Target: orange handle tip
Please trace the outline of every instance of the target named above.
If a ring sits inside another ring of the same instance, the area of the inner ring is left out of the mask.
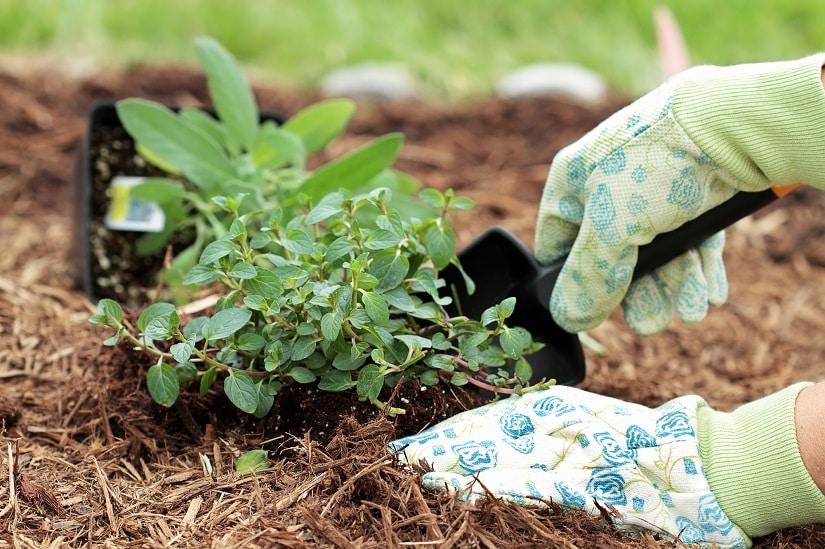
[[[801,183],[795,183],[788,185],[776,185],[771,187],[772,190],[777,197],[783,197],[794,190],[802,185]]]

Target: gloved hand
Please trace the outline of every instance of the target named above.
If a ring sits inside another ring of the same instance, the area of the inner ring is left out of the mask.
[[[709,305],[721,305],[727,298],[727,284],[722,258],[723,234],[630,285],[638,247],[649,242],[658,234],[672,230],[742,191],[758,191],[773,186],[802,182],[822,189],[825,185],[825,97],[821,77],[824,54],[796,61],[720,67],[696,67],[684,71],[614,115],[572,145],[559,152],[551,166],[538,214],[535,248],[539,262],[548,263],[568,255],[551,297],[551,312],[559,325],[571,332],[584,331],[602,322],[621,302],[630,328],[643,335],[664,330],[674,311],[686,322],[696,322],[705,317]]]
[[[716,541],[720,547],[744,547],[745,535],[726,517],[709,488],[703,470],[697,438],[697,408],[704,402],[696,396],[678,398],[655,410],[562,385],[499,401],[459,414],[422,433],[395,441],[390,445],[407,463],[427,462],[434,471],[424,474],[422,484],[427,489],[456,491],[462,499],[472,501],[489,493],[522,505],[541,505],[550,501],[599,515],[595,502],[611,505],[621,516],[618,523],[621,528],[654,530],[686,542]]]

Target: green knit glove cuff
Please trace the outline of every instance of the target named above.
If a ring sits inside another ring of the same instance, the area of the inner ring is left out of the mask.
[[[740,65],[729,67],[699,66],[680,74],[673,100],[673,113],[686,132],[703,151],[740,181],[732,186],[745,190],[761,190],[773,185],[784,185],[801,182],[818,188],[825,188],[825,93],[821,79],[821,69],[825,61],[825,53],[794,61]]]
[[[730,520],[750,536],[761,536],[786,527],[825,521],[825,497],[816,485],[802,462],[797,446],[794,416],[795,401],[799,392],[810,384],[800,383],[745,405],[730,413],[718,412],[705,405],[698,410],[698,428],[700,451],[709,485],[719,504]]]

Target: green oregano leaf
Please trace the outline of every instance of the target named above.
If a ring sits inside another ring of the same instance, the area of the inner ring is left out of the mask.
[[[168,364],[162,363],[151,366],[147,372],[147,388],[154,401],[163,406],[168,407],[175,403],[178,397],[180,388],[178,376],[174,369]]]
[[[123,317],[123,311],[119,304],[112,300],[107,298],[103,298],[98,302],[97,309],[97,314],[94,315],[88,320],[92,323],[117,328],[122,321]]]
[[[269,392],[269,385],[264,383],[263,379],[256,384],[257,392],[257,405],[253,415],[258,418],[263,418],[269,413],[274,403],[274,392]]]
[[[455,255],[455,237],[451,229],[445,225],[433,224],[424,232],[424,242],[428,252],[434,265],[438,269],[442,269],[447,266]]]
[[[324,338],[329,341],[334,341],[338,336],[342,329],[343,315],[337,311],[329,312],[324,315],[321,320],[321,332]]]
[[[251,319],[251,311],[238,307],[231,308],[222,310],[216,313],[207,321],[203,328],[202,335],[208,341],[213,341],[226,338],[232,335],[245,325]]]
[[[318,388],[323,391],[338,392],[352,388],[354,384],[350,373],[338,370],[331,370],[322,376],[318,384]]]
[[[252,415],[258,407],[258,387],[250,375],[242,371],[240,372],[234,372],[227,377],[224,382],[224,392],[233,404],[239,409]]]
[[[150,322],[156,319],[161,318],[168,317],[171,313],[176,311],[176,307],[172,304],[168,303],[154,303],[143,310],[137,321],[138,330],[145,331]]]
[[[247,452],[239,457],[235,466],[235,470],[237,474],[242,475],[264,471],[269,467],[269,463],[266,450],[256,449]]]
[[[289,376],[293,378],[297,382],[303,384],[311,383],[316,380],[316,376],[308,368],[300,366],[296,366],[291,368],[289,372]]]
[[[380,368],[374,364],[368,364],[359,371],[356,389],[358,395],[363,398],[367,398],[371,403],[375,403],[378,398],[383,385],[384,379]]]
[[[195,346],[194,342],[186,341],[173,344],[170,349],[170,352],[175,360],[179,363],[187,362],[190,358]]]
[[[381,295],[376,292],[365,292],[362,297],[367,313],[372,321],[379,326],[385,326],[389,320],[389,313],[387,301]]]
[[[225,240],[217,240],[207,245],[202,252],[199,263],[206,266],[211,265],[220,259],[227,256],[233,252],[235,246],[231,241]]]

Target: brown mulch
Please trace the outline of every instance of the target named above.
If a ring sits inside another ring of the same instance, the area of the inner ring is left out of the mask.
[[[622,537],[607,520],[554,509],[535,510],[491,502],[475,507],[420,490],[416,476],[393,463],[383,447],[403,429],[396,420],[347,417],[345,406],[341,424],[327,404],[283,412],[323,418],[330,428],[296,436],[278,435],[267,423],[240,420],[213,395],[213,401],[186,397],[169,411],[152,404],[142,383],[140,360],[126,349],[101,348],[104,333],[86,322],[93,307],[73,285],[72,218],[72,168],[87,109],[97,99],[139,95],[179,105],[201,104],[206,98],[201,76],[180,68],[146,67],[79,78],[48,70],[6,73],[0,65],[0,490],[0,543],[22,547],[430,547],[683,547],[647,534],[637,538]],[[674,325],[662,335],[644,339],[634,336],[617,316],[590,333],[604,348],[604,353],[588,352],[587,389],[653,406],[684,393],[700,393],[719,409],[729,409],[799,380],[821,380],[825,341],[819,334],[825,308],[825,255],[821,247],[825,202],[817,192],[798,191],[769,210],[730,229],[726,254],[731,288],[730,301],[697,326]],[[529,243],[547,165],[557,151],[621,105],[621,99],[594,109],[550,98],[507,101],[485,99],[457,106],[415,103],[361,104],[341,149],[390,131],[403,131],[407,139],[397,167],[414,174],[426,185],[454,189],[477,200],[477,209],[453,222],[462,245],[491,224],[503,224]],[[755,541],[757,547],[824,547],[825,526],[793,528]],[[318,98],[310,94],[260,87],[257,92],[263,109],[288,115]],[[271,469],[259,475],[236,476],[233,463],[242,452],[263,446],[272,449]],[[419,418],[415,428],[440,420],[447,411]]]

